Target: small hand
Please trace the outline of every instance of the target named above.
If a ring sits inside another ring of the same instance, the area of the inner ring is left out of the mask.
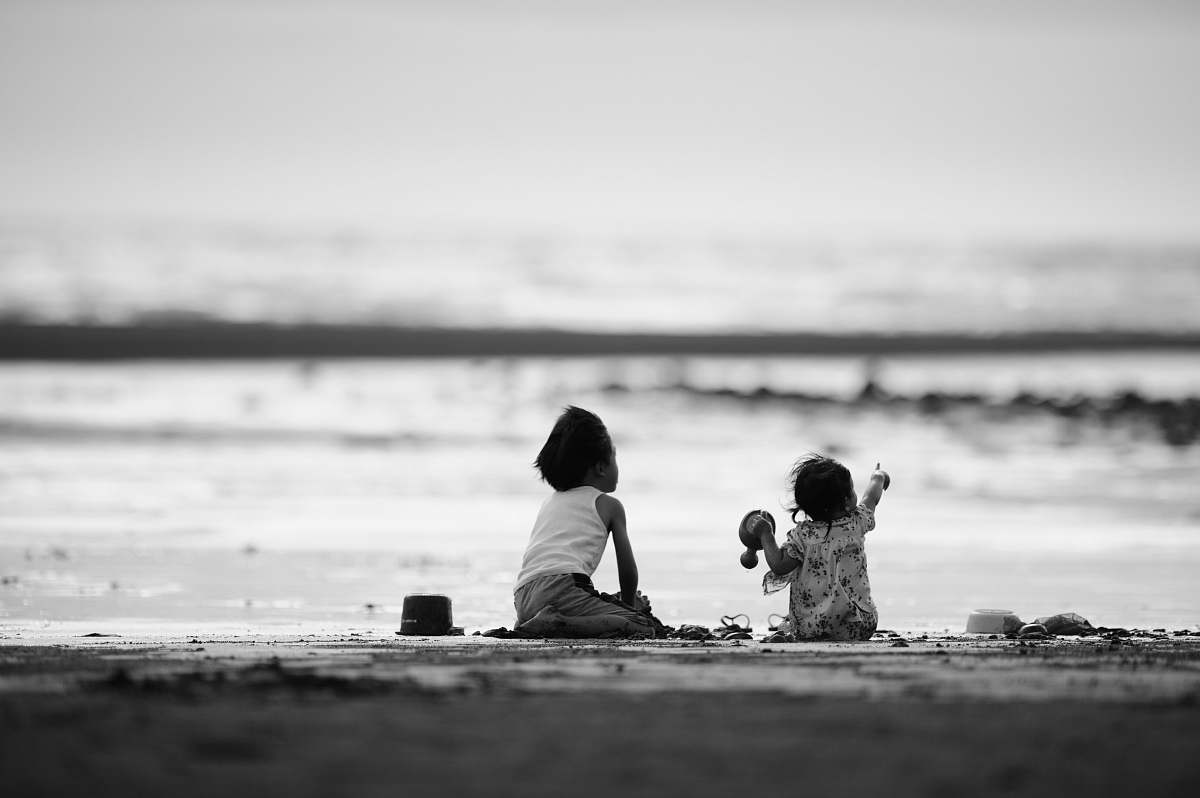
[[[758,512],[754,514],[751,526],[751,533],[756,537],[761,539],[765,535],[774,535],[774,527],[762,512]]]
[[[877,462],[875,470],[872,474],[872,478],[881,478],[883,481],[883,488],[886,492],[890,485],[890,476],[880,468],[880,463]]]

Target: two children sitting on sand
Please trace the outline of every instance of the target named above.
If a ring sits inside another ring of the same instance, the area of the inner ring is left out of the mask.
[[[534,463],[555,492],[544,501],[534,524],[514,591],[518,631],[528,634],[571,637],[653,636],[662,628],[638,589],[638,571],[629,539],[623,505],[610,494],[617,488],[618,474],[615,451],[607,429],[596,415],[576,407],[568,407],[559,417]],[[743,521],[760,540],[770,569],[763,582],[766,593],[790,587],[789,613],[779,630],[799,639],[866,640],[875,632],[878,616],[871,598],[864,551],[864,535],[875,527],[874,513],[889,477],[876,466],[860,504],[848,470],[834,460],[814,455],[801,460],[792,471],[794,523],[801,512],[806,516],[788,534],[782,548],[776,543],[773,519],[763,513],[749,513]],[[616,554],[620,597],[599,593],[590,582],[611,534]]]

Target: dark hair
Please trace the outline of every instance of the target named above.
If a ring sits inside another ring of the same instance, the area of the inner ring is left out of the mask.
[[[589,469],[598,463],[607,462],[614,456],[614,447],[605,425],[595,414],[574,406],[567,406],[559,417],[534,462],[543,479],[557,491],[565,491],[580,485]]]
[[[817,454],[809,454],[797,461],[791,472],[794,502],[791,512],[794,523],[798,513],[803,512],[815,521],[830,522],[844,514],[846,503],[853,490],[853,480],[847,468],[833,459]]]

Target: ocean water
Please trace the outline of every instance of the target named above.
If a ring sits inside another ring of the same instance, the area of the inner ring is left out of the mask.
[[[973,607],[1004,607],[1027,617],[1072,610],[1108,626],[1200,627],[1200,448],[1193,437],[1168,434],[1152,413],[1103,413],[1119,393],[1175,404],[1200,397],[1200,363],[1193,351],[1097,351],[960,357],[651,358],[212,362],[8,363],[0,367],[0,633],[32,634],[40,630],[391,630],[407,592],[438,591],[452,596],[456,621],[470,629],[512,624],[511,589],[531,523],[546,494],[530,464],[561,406],[574,402],[602,415],[615,439],[641,584],[665,622],[715,624],[722,615],[746,612],[758,631],[786,607],[786,595],[761,596],[761,572],[741,569],[735,527],[745,510],[762,506],[786,521],[786,473],[797,456],[817,450],[839,457],[862,479],[878,460],[894,477],[867,545],[871,577],[884,628],[958,630]],[[1049,330],[1193,333],[1200,329],[1200,252],[1181,248],[558,238],[284,232],[253,228],[73,225],[7,221],[0,223],[0,317],[30,321],[151,323],[162,318],[633,330],[999,333]],[[602,590],[617,587],[610,551],[595,578]],[[901,401],[860,400],[867,381]],[[975,393],[972,401],[920,402],[920,396]]]
[[[996,333],[1047,330],[1193,332],[1200,330],[1200,248],[1180,246],[825,240],[545,236],[380,233],[360,230],[305,231],[239,226],[73,224],[0,219],[0,317],[47,321],[142,322],[167,317],[241,321],[334,322],[483,327],[539,327],[615,331],[762,331]]]
[[[1014,394],[1107,396],[1132,389],[1148,397],[1200,396],[1200,378],[1190,352],[1135,355],[996,357],[959,364],[938,357],[869,364],[853,358],[739,360],[650,358],[218,363],[8,364],[0,374],[0,630],[12,634],[63,631],[386,631],[397,628],[404,594],[436,590],[452,596],[456,621],[470,629],[512,624],[511,589],[531,523],[546,492],[530,464],[562,404],[577,403],[601,414],[615,438],[622,475],[617,495],[626,505],[643,588],[665,622],[716,624],[721,616],[745,611],[758,629],[786,607],[786,595],[761,596],[761,572],[741,569],[735,527],[745,510],[762,506],[786,521],[786,472],[795,458],[813,449],[841,458],[861,480],[879,460],[894,477],[867,545],[871,577],[884,628],[959,630],[971,608],[1001,606],[1027,617],[1074,610],[1105,626],[1200,626],[1200,493],[1200,445],[1172,445],[1143,417],[1075,418],[1008,402]],[[850,400],[868,373],[888,392],[954,390],[972,368],[987,374],[970,382],[988,401],[938,408]],[[611,550],[595,578],[601,590],[617,588]],[[834,398],[810,402],[787,393],[798,385]]]

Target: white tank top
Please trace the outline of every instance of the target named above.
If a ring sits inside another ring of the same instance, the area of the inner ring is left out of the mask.
[[[603,492],[591,486],[581,486],[570,490],[553,493],[542,505],[534,524],[515,588],[537,576],[580,573],[590,577],[595,571],[602,557],[608,538],[608,530],[597,512],[596,499]]]

